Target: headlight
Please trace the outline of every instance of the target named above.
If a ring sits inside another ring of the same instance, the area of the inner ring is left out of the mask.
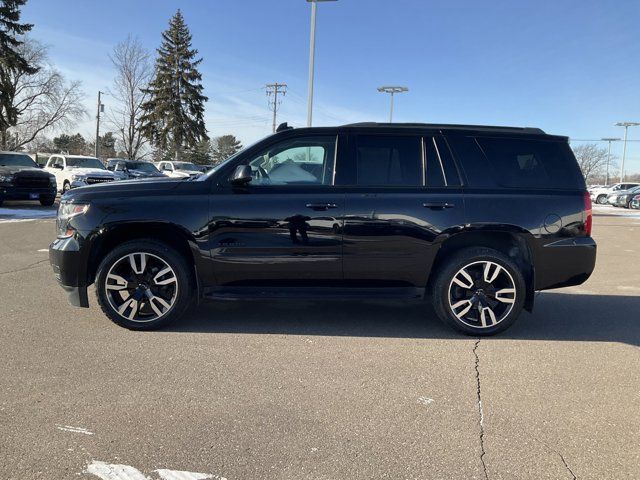
[[[81,175],[72,175],[71,179],[73,180],[71,181],[85,182],[86,178],[85,176]]]
[[[59,238],[70,238],[73,234],[73,230],[69,225],[70,220],[75,217],[86,213],[89,208],[89,204],[68,203],[62,202],[58,210],[57,223],[57,234]]]
[[[13,180],[13,175],[0,175],[0,183],[11,183]]]

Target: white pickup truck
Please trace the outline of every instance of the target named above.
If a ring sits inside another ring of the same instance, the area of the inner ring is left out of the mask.
[[[170,177],[177,178],[199,177],[202,173],[201,171],[194,163],[179,161],[162,161],[156,164],[157,168],[164,174]]]
[[[57,187],[58,191],[64,193],[73,188],[107,182],[113,181],[117,179],[114,173],[106,169],[100,160],[94,157],[71,155],[55,154],[48,159],[45,170],[53,174],[56,178]]]

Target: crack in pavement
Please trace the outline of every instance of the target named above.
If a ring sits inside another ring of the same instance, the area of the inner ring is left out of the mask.
[[[11,270],[0,272],[0,275],[4,275],[12,273],[15,273],[27,270],[38,266],[41,264],[49,261],[48,257],[47,259],[41,260],[23,267],[12,270]]]
[[[577,476],[576,475],[569,466],[563,455],[548,444],[545,442],[537,438],[532,436],[531,438],[544,446],[546,449],[555,454],[560,458],[568,472],[572,475],[572,480],[577,480]]]
[[[484,443],[484,417],[482,404],[481,389],[479,365],[479,357],[477,352],[480,342],[480,338],[474,343],[473,353],[475,357],[475,367],[477,391],[477,401],[479,417],[480,439],[480,448],[481,452],[480,459],[483,468],[485,479],[488,480],[488,473],[486,464],[484,458],[486,454]]]

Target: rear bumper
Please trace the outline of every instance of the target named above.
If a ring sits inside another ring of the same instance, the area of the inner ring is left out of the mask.
[[[77,241],[73,238],[56,239],[49,247],[49,259],[56,279],[61,286],[67,293],[70,304],[74,306],[87,308],[89,307],[87,291],[86,272],[86,260]]]
[[[574,237],[560,240],[543,246],[537,255],[536,262],[535,289],[540,290],[558,288],[582,284],[589,278],[595,267],[597,247],[596,242],[590,237]]]

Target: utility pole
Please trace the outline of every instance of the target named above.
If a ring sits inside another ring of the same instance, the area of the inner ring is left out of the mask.
[[[400,93],[407,92],[409,88],[401,86],[381,86],[383,87],[378,87],[378,91],[382,93],[389,93],[391,98],[390,101],[390,106],[389,123],[392,123],[394,103],[394,93]]]
[[[95,151],[95,158],[99,158],[100,123],[100,115],[104,110],[104,106],[101,102],[101,96],[103,92],[98,91],[97,113],[96,120],[96,128]]]
[[[620,178],[620,182],[624,182],[624,169],[626,153],[627,139],[628,127],[632,126],[636,126],[640,125],[640,122],[619,122],[614,125],[617,126],[622,126],[625,130],[624,134],[623,147],[623,154],[621,163]]]
[[[286,83],[279,83],[274,83],[266,85],[267,91],[266,93],[268,97],[274,96],[272,97],[274,98],[269,100],[269,105],[271,106],[273,114],[273,121],[272,132],[275,133],[277,124],[276,119],[276,115],[280,105],[282,101],[278,99],[278,94],[286,95],[287,87]]]
[[[603,138],[600,140],[608,142],[608,152],[606,168],[606,178],[605,185],[609,186],[609,170],[611,155],[611,143],[615,141],[619,141],[622,139],[618,138]]]

